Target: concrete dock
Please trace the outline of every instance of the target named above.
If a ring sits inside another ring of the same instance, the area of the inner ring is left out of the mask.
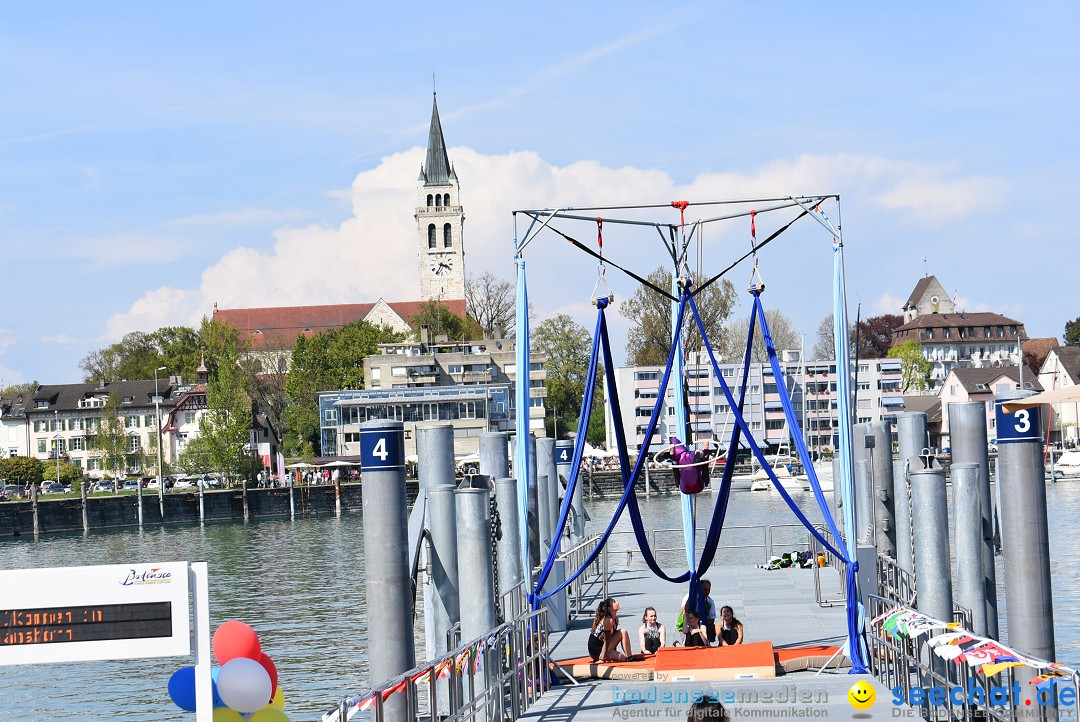
[[[835,664],[818,676],[814,671],[790,673],[772,679],[667,683],[603,680],[553,686],[523,718],[548,722],[579,720],[586,722],[633,719],[685,719],[692,700],[707,697],[721,700],[731,719],[748,718],[887,719],[917,717],[915,709],[893,706],[892,695],[870,675],[850,675],[848,666],[838,670]],[[745,628],[745,642],[771,641],[775,648],[815,645],[843,645],[846,639],[846,617],[841,601],[829,606],[818,605],[813,569],[764,570],[750,566],[715,566],[706,576],[712,583],[712,597],[717,606],[730,605]],[[645,607],[656,607],[660,622],[666,626],[668,644],[682,637],[675,632],[675,621],[686,586],[671,584],[655,577],[639,560],[626,569],[615,563],[619,556],[612,554],[608,594],[620,601],[620,627],[629,631],[635,654],[638,650],[638,630]],[[551,658],[557,660],[585,655],[591,619],[583,614],[574,618],[568,631],[551,635]],[[877,700],[866,712],[854,709],[848,700],[848,690],[860,679],[875,687]],[[840,577],[834,568],[820,569],[821,599],[840,600]],[[594,576],[584,586],[583,609],[594,610],[603,593],[600,576]]]

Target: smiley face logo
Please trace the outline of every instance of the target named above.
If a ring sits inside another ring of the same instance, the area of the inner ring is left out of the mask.
[[[871,684],[865,681],[859,681],[850,688],[848,692],[848,699],[853,708],[860,710],[867,710],[873,705],[876,699],[876,690]]]

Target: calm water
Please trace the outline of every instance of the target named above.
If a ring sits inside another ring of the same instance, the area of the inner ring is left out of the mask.
[[[0,569],[121,563],[205,560],[209,562],[211,629],[231,618],[250,623],[259,634],[265,651],[275,660],[287,701],[287,712],[293,720],[316,720],[342,696],[359,692],[367,686],[366,654],[368,635],[378,624],[369,625],[364,596],[362,521],[359,512],[340,517],[148,530],[100,533],[0,540]],[[194,716],[173,706],[165,689],[171,673],[191,660],[167,659],[0,668],[0,720],[131,721],[194,720]],[[1065,663],[1080,663],[1080,611],[1080,533],[1073,524],[1080,509],[1080,483],[1061,483],[1047,487],[1051,534],[1058,658]],[[767,493],[734,493],[722,542],[732,545],[761,544],[762,530],[732,527],[794,523],[794,519],[778,495]],[[640,501],[649,530],[681,529],[681,506],[675,497]],[[625,550],[635,548],[628,518],[623,517],[612,540],[613,559],[625,564]],[[758,564],[765,556],[760,548],[723,549],[717,563]],[[612,501],[588,502],[591,532],[605,527],[616,504]],[[780,550],[805,546],[805,533],[790,529],[775,532]],[[677,549],[681,544],[681,531],[657,531],[657,548]],[[660,562],[671,572],[683,567],[683,551],[660,553]],[[712,511],[712,496],[701,496],[698,526],[706,526]]]

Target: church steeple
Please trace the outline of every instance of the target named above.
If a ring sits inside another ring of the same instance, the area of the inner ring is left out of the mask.
[[[456,177],[449,162],[437,106],[437,98],[433,92],[433,105],[427,149],[426,162],[421,174],[425,185],[445,185],[452,179]]]

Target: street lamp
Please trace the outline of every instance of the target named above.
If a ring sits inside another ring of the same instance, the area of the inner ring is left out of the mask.
[[[57,483],[60,484],[60,441],[62,438],[58,418],[58,410],[54,410],[54,420],[56,420],[55,425],[57,429],[57,433],[54,437],[54,451],[56,455],[57,463]]]
[[[158,372],[166,369],[168,367],[158,367],[155,371],[155,393],[153,399],[155,408],[157,427],[157,479],[159,494],[159,508],[162,521],[164,521],[164,487],[162,473],[162,441],[161,426],[160,403],[162,399],[158,390]]]

